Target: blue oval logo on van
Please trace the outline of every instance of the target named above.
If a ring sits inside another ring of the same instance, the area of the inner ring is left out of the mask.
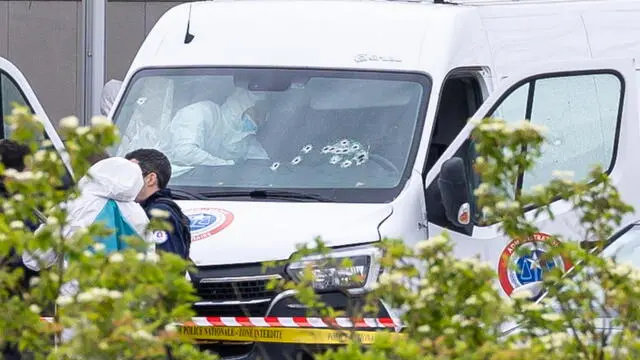
[[[206,214],[197,214],[189,216],[190,222],[190,229],[192,232],[196,232],[206,228],[215,223],[217,219],[216,215],[210,214]]]
[[[184,211],[190,220],[191,242],[202,240],[210,237],[221,231],[231,224],[235,216],[230,212],[224,209],[208,208],[195,208],[193,209],[187,209]]]

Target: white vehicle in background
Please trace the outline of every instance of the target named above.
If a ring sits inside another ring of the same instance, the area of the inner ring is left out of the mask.
[[[32,113],[36,114],[42,122],[44,126],[44,138],[51,142],[51,147],[61,154],[61,157],[68,171],[66,178],[64,180],[65,185],[70,184],[72,177],[72,171],[67,153],[64,150],[64,145],[53,124],[49,119],[24,75],[19,70],[16,66],[4,58],[0,57],[0,119],[2,122],[0,129],[0,139],[9,138],[12,130],[7,118],[12,112],[14,103],[28,106]]]
[[[291,291],[273,292],[264,287],[271,278],[296,278],[296,263],[262,272],[261,262],[289,259],[298,244],[320,236],[334,251],[333,256],[353,259],[352,271],[363,275],[361,282],[343,281],[330,269],[319,269],[315,286],[327,304],[341,310],[358,301],[380,274],[374,244],[384,238],[402,238],[410,245],[447,229],[453,236],[458,257],[478,256],[496,266],[499,289],[508,297],[516,288],[540,280],[543,270],[529,268],[527,258],[517,256],[517,249],[556,233],[575,238],[577,218],[569,204],[559,201],[552,205],[556,219],[537,218],[542,233],[531,239],[509,240],[500,233],[498,224],[480,225],[472,194],[479,181],[470,170],[474,156],[468,119],[496,116],[512,122],[526,119],[547,127],[551,136],[537,167],[523,176],[517,187],[526,188],[549,181],[553,170],[571,170],[581,179],[594,163],[605,166],[626,202],[639,207],[640,193],[637,188],[640,171],[635,161],[640,130],[638,116],[637,59],[640,52],[640,2],[630,0],[574,1],[458,1],[456,5],[429,2],[284,0],[272,1],[224,1],[188,3],[174,7],[159,20],[145,40],[130,67],[110,115],[123,136],[123,144],[113,152],[121,156],[136,148],[151,147],[167,153],[175,172],[169,186],[192,223],[191,257],[199,271],[190,276],[202,300],[193,305],[200,316],[304,317],[305,313]],[[233,113],[230,98],[239,91],[252,94],[268,116],[255,135],[240,126],[243,111]],[[256,348],[253,344],[228,346],[228,354],[251,357]],[[192,138],[205,162],[185,150],[183,139]],[[209,112],[179,112],[190,105],[206,101]],[[383,304],[379,317],[396,317],[396,312]],[[210,129],[222,120],[229,124],[222,133]],[[570,259],[558,259],[550,266],[570,267]],[[265,155],[243,150],[258,145]],[[521,271],[513,271],[508,263],[520,264]],[[243,145],[229,150],[229,144]]]

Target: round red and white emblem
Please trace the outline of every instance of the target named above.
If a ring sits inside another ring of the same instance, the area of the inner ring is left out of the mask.
[[[562,268],[566,273],[572,266],[570,259],[564,256],[556,256],[552,258],[548,258],[544,255],[552,248],[560,244],[559,240],[550,240],[551,236],[543,233],[536,233],[532,237],[524,239],[514,239],[503,249],[498,264],[498,275],[501,287],[508,296],[512,294],[514,290],[522,286],[532,283],[542,281],[544,273],[554,268]],[[542,289],[537,293],[532,295],[534,300],[543,293]],[[529,251],[521,251],[521,249],[526,249]]]

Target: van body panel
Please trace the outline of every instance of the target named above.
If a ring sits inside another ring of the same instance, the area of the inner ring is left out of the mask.
[[[431,13],[418,4],[406,7],[390,3],[326,2],[283,2],[279,1],[259,2],[222,2],[213,3],[206,2],[180,5],[164,15],[151,32],[132,64],[132,68],[160,66],[268,66],[291,67],[346,68],[415,70],[420,60],[420,47],[406,44],[420,44],[427,28],[438,28],[430,22]],[[188,44],[184,43],[190,7],[191,9],[190,32],[195,38]],[[237,31],[246,25],[255,31]],[[391,10],[398,14],[392,18],[385,15]],[[358,25],[354,23],[353,18],[358,18]],[[307,15],[314,12],[313,18]]]
[[[640,3],[632,0],[625,1],[570,1],[551,3],[529,3],[523,2],[474,6],[482,20],[488,43],[494,62],[494,71],[498,80],[521,68],[523,63],[529,63],[541,60],[550,61],[575,60],[593,58],[640,58],[640,25],[636,20],[640,12]]]
[[[420,241],[424,240],[428,237],[427,228],[427,215],[425,209],[425,196],[414,196],[423,192],[423,184],[420,172],[414,170],[411,177],[400,194],[392,203],[393,209],[393,213],[380,225],[379,230],[382,239],[401,239],[408,244],[414,244]]]
[[[503,101],[507,101],[514,91],[528,81],[547,78],[551,76],[561,79],[594,74],[616,74],[623,82],[620,102],[622,106],[610,174],[612,181],[626,202],[632,204],[640,203],[640,194],[637,190],[636,179],[640,178],[640,171],[635,163],[633,146],[637,146],[637,140],[640,133],[637,103],[637,87],[634,61],[630,59],[567,61],[543,63],[529,66],[505,80],[477,111],[472,120],[479,120],[490,115]],[[448,230],[439,225],[430,223],[429,228],[430,236],[446,231],[450,234],[455,243],[454,255],[461,258],[478,257],[479,261],[487,262],[498,271],[497,287],[503,289],[502,294],[508,297],[518,284],[515,275],[505,268],[505,254],[525,243],[515,239],[509,239],[502,235],[499,223],[485,226],[475,225],[471,235]],[[533,209],[527,213],[527,219],[534,221],[545,235],[561,235],[565,238],[577,241],[594,239],[585,239],[577,215],[569,202],[557,201],[551,204],[551,208],[555,215],[554,220],[543,214],[536,218]],[[427,175],[425,183],[427,188],[438,179],[440,169],[445,161],[453,157],[466,142],[476,125],[469,123],[460,133]],[[630,214],[622,220],[622,228],[635,220],[635,214]],[[570,259],[564,259],[564,265],[570,264]],[[564,94],[558,92],[557,96],[562,97]]]
[[[363,218],[378,231],[377,238],[404,238],[409,244],[444,230],[431,222],[428,233],[423,227],[426,216],[424,191],[436,178],[444,160],[462,145],[472,128],[468,124],[428,174],[423,172],[434,129],[434,120],[439,113],[443,87],[452,73],[465,68],[484,69],[477,75],[485,81],[480,86],[492,95],[476,114],[482,114],[499,99],[499,95],[525,76],[563,70],[590,69],[599,66],[622,68],[615,62],[583,62],[594,58],[615,57],[631,59],[638,55],[640,40],[632,36],[614,42],[608,41],[618,33],[633,34],[640,31],[640,25],[629,15],[640,11],[640,3],[629,1],[577,1],[558,3],[520,3],[462,6],[376,1],[282,1],[265,2],[243,1],[223,1],[180,5],[167,12],[158,22],[141,47],[125,79],[125,84],[142,69],[155,68],[215,67],[254,68],[309,68],[372,71],[376,70],[423,73],[430,77],[432,83],[419,145],[410,177],[400,194],[390,202],[383,215],[369,215],[366,206],[349,208],[351,218]],[[490,262],[496,260],[496,251],[503,249],[506,239],[498,237],[499,225],[472,228],[471,235],[451,234],[459,243],[458,254],[463,257],[478,255]],[[262,211],[269,213],[292,206],[323,223],[335,223],[332,214],[311,210],[328,204],[306,204],[258,203]],[[234,254],[223,260],[205,260],[198,255],[200,263],[217,264],[253,261],[263,257],[237,253],[226,245],[207,245],[207,251]],[[567,215],[564,221],[574,223],[568,227],[547,219],[537,219],[548,230],[574,235],[575,216]],[[623,122],[638,112],[628,96],[636,91],[626,78]],[[611,174],[624,191],[625,174],[636,170],[616,167]],[[354,244],[372,241],[373,230],[362,232],[362,238],[349,229]],[[313,236],[333,238],[334,226],[319,226]],[[557,202],[551,206],[562,214],[571,214],[567,204]],[[214,235],[219,240],[234,237],[229,229]],[[253,31],[234,31],[238,24],[251,23]],[[188,45],[184,41],[189,20],[189,31],[194,37]],[[237,200],[227,204],[241,213]],[[350,204],[330,204],[335,210]],[[619,147],[628,146],[622,136]],[[638,131],[629,127],[628,134]],[[530,65],[545,62],[537,68]]]
[[[379,241],[378,226],[392,214],[392,206],[388,204],[370,204],[302,203],[280,202],[179,201],[178,203],[191,220],[192,243],[191,248],[191,259],[199,266],[251,263],[280,260],[287,260],[296,250],[296,244],[307,244],[313,248],[315,238],[320,236],[327,246],[335,247],[352,245],[356,242],[369,243]]]

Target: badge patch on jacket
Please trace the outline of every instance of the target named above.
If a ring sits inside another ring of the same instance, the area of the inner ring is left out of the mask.
[[[158,244],[164,243],[164,242],[168,240],[168,235],[166,231],[161,230],[157,230],[153,232],[152,237],[154,242]]]

